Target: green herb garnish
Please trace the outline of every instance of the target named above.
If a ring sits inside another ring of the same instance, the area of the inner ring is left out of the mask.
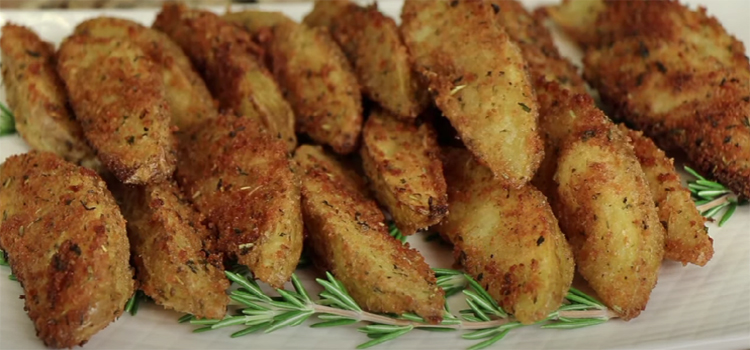
[[[359,345],[358,349],[368,348],[400,337],[416,329],[436,331],[470,330],[461,337],[471,340],[483,340],[468,349],[477,350],[492,345],[507,335],[510,330],[524,326],[501,308],[493,298],[471,277],[460,271],[448,269],[434,269],[440,286],[449,294],[463,292],[470,309],[462,310],[459,317],[451,314],[446,304],[443,321],[438,324],[430,324],[416,314],[391,315],[377,314],[364,311],[349,294],[343,284],[330,273],[326,273],[326,279],[315,279],[324,289],[314,301],[296,275],[292,275],[294,290],[276,289],[278,296],[267,295],[252,278],[230,271],[225,272],[226,276],[240,287],[229,294],[232,301],[243,308],[238,315],[217,319],[197,319],[190,315],[182,316],[177,322],[198,325],[194,332],[201,332],[232,326],[245,326],[230,337],[238,337],[261,331],[269,333],[282,328],[297,326],[314,315],[320,320],[309,327],[316,328],[333,327],[363,322],[367,324],[357,329],[371,339]],[[566,298],[566,303],[541,322],[543,328],[559,328],[564,329],[577,328],[599,324],[617,316],[597,300],[572,287]]]
[[[15,123],[15,119],[13,114],[8,107],[1,103],[0,104],[0,136],[12,134],[16,132]]]
[[[389,234],[393,237],[399,240],[402,244],[406,242],[407,238],[407,236],[403,235],[396,225],[395,226],[395,222],[391,221],[389,224]]]
[[[700,213],[705,217],[712,218],[724,209],[726,209],[718,223],[719,227],[723,226],[736,211],[737,206],[744,204],[747,201],[739,200],[737,195],[723,185],[717,182],[708,180],[693,169],[687,166],[684,166],[685,171],[692,175],[696,179],[688,183],[688,187]]]

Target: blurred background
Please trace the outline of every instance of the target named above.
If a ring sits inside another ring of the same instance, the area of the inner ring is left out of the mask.
[[[147,8],[151,7],[156,8],[160,7],[165,0],[0,0],[0,9],[66,9],[101,8],[118,8],[122,9],[135,8]],[[184,0],[185,3],[192,6],[219,6],[231,4],[243,4],[261,2],[299,2],[302,0]]]

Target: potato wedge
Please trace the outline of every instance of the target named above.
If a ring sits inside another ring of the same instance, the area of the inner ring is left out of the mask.
[[[333,38],[339,44],[353,66],[359,82],[365,95],[396,116],[406,120],[414,120],[430,103],[426,87],[417,73],[413,70],[408,52],[400,37],[395,21],[381,13],[375,4],[363,8],[351,2],[327,1],[317,0],[312,12],[306,16],[304,23],[313,26],[324,26],[328,28]],[[325,16],[336,16],[331,18]]]
[[[82,129],[69,107],[64,85],[57,73],[54,47],[49,43],[42,41],[31,29],[9,23],[3,26],[0,41],[0,51],[2,51],[2,74],[9,108],[14,113],[16,130],[32,148],[37,150],[53,152],[69,161],[101,172],[104,168],[96,156],[94,150],[88,145]]]
[[[219,100],[221,108],[252,119],[268,130],[270,134],[284,141],[291,152],[296,146],[296,136],[294,126],[294,112],[271,75],[261,61],[262,49],[252,41],[250,34],[239,27],[225,21],[213,12],[189,9],[184,4],[172,3],[165,3],[152,26],[164,32],[181,47],[202,75],[214,96]]]
[[[440,151],[436,138],[436,133],[429,122],[417,126],[410,122],[400,121],[385,110],[373,110],[365,124],[360,152],[364,169],[377,200],[388,209],[402,234],[411,235],[419,229],[428,227],[437,223],[444,217],[448,210],[446,188],[442,164],[439,158]]]
[[[187,142],[181,143],[178,159],[177,179],[198,209],[218,229],[218,248],[251,269],[257,278],[275,287],[280,287],[288,280],[295,269],[301,253],[303,236],[299,180],[292,171],[290,161],[286,155],[286,145],[249,118],[221,115],[217,119],[205,121],[186,131]]]
[[[86,343],[94,334],[106,327],[122,314],[125,304],[134,292],[133,272],[129,264],[129,245],[126,232],[126,224],[114,199],[103,181],[94,171],[74,165],[49,152],[33,152],[8,158],[0,168],[0,210],[3,214],[0,230],[0,246],[8,255],[11,269],[23,287],[25,308],[36,329],[38,335],[47,346],[54,348],[69,348]]]
[[[163,33],[130,20],[108,17],[97,17],[83,22],[76,26],[75,33],[101,38],[113,38],[131,41],[138,46],[153,60],[159,65],[165,88],[165,96],[170,106],[171,114],[171,123],[180,129],[184,129],[206,118],[213,118],[218,114],[212,97],[201,77],[195,70],[183,50]]]
[[[475,1],[431,1],[407,0],[403,7],[401,31],[417,68],[429,81],[429,87],[436,96],[434,101],[455,127],[467,148],[505,184],[519,189],[532,178],[543,156],[543,145],[537,129],[538,107],[525,62],[519,49],[500,26],[495,24],[494,10],[490,3]]]
[[[297,149],[295,156],[302,178],[302,205],[304,218],[314,262],[321,268],[334,274],[344,285],[356,302],[368,311],[401,314],[412,311],[432,323],[438,323],[443,317],[444,293],[436,284],[435,276],[420,254],[389,235],[385,226],[382,213],[374,201],[367,197],[363,180],[323,151],[321,147],[304,145]]]
[[[445,174],[448,185],[450,213],[435,229],[454,243],[456,261],[484,287],[501,306],[524,324],[531,324],[543,320],[560,306],[572,282],[574,271],[574,262],[571,250],[544,195],[529,184],[519,189],[508,188],[495,178],[489,169],[477,163],[468,151],[461,149],[447,149],[445,153]]]
[[[141,48],[131,42],[107,38],[96,38],[85,35],[74,35],[63,41],[58,54],[58,71],[66,86],[72,106],[89,142],[97,152],[99,159],[121,182],[129,184],[145,184],[159,182],[171,177],[175,166],[174,141],[170,124],[170,109],[165,97],[165,90],[159,67]]]
[[[704,225],[705,219],[698,211],[691,197],[690,191],[682,186],[680,178],[674,167],[672,159],[667,157],[652,141],[640,132],[632,130],[620,124],[620,131],[629,137],[634,148],[635,153],[643,170],[658,211],[659,218],[666,231],[665,257],[672,260],[704,266],[713,256],[713,241],[708,234],[708,229]]]
[[[643,310],[656,283],[659,268],[664,256],[665,232],[659,220],[645,176],[631,147],[627,146],[627,139],[595,106],[592,98],[579,94],[576,99],[561,102],[550,115],[570,115],[578,125],[562,143],[554,179],[557,185],[554,207],[562,229],[572,246],[579,272],[589,283],[605,304],[626,320],[636,317]]]
[[[157,303],[168,309],[201,317],[220,319],[225,316],[229,299],[225,292],[229,287],[229,283],[224,274],[220,257],[210,254],[204,241],[211,239],[209,231],[202,223],[203,218],[184,197],[180,190],[174,183],[167,181],[159,184],[135,187],[115,186],[114,190],[120,199],[123,215],[127,221],[128,235],[131,245],[132,259],[136,268],[136,278],[139,282],[139,288]]]
[[[345,56],[330,36],[325,28],[310,28],[303,24],[291,23],[281,23],[273,28],[273,36],[268,48],[274,74],[294,109],[297,117],[297,130],[306,133],[316,142],[330,145],[336,153],[347,154],[357,150],[363,121],[361,94],[357,80]]]

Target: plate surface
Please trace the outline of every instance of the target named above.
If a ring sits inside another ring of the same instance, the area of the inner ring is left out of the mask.
[[[750,349],[750,206],[739,207],[732,219],[722,229],[711,223],[709,233],[714,239],[715,255],[706,267],[685,266],[672,262],[663,263],[659,280],[646,310],[641,316],[629,322],[614,320],[598,326],[574,330],[543,330],[531,326],[514,330],[503,340],[491,348],[500,349]],[[92,338],[84,348],[91,349],[330,349],[351,350],[368,339],[353,326],[312,329],[305,324],[268,334],[257,334],[234,339],[228,337],[234,330],[226,329],[197,334],[190,333],[193,327],[175,322],[182,315],[153,305],[143,305],[137,316],[125,315]],[[29,26],[38,32],[43,39],[57,43],[71,33],[76,24],[87,18],[104,15],[133,19],[148,25],[154,20],[156,10],[62,11],[3,11],[0,15],[0,26],[9,21]],[[43,343],[35,336],[34,328],[23,309],[23,302],[19,297],[23,292],[19,284],[6,278],[10,271],[3,267],[0,271],[0,349],[44,349]],[[729,31],[745,43],[750,45],[750,1],[740,0],[728,1],[687,1],[692,5],[703,3],[711,14],[717,17]],[[458,333],[438,333],[415,331],[378,348],[417,349],[464,349],[476,342],[461,339]],[[424,242],[422,234],[410,237],[410,243],[424,254],[428,262],[435,267],[450,267],[453,258],[449,250],[436,244]],[[26,152],[28,148],[19,136],[13,135],[0,138],[0,162],[12,155]],[[311,9],[311,4],[264,4],[261,9],[281,11],[299,20]],[[581,54],[567,40],[555,35],[562,52],[577,61]],[[398,19],[401,3],[387,0],[378,6],[389,15]],[[315,293],[312,271],[300,270],[299,275]],[[539,1],[526,1],[529,8],[537,6]],[[4,91],[0,91],[0,101],[5,99]]]

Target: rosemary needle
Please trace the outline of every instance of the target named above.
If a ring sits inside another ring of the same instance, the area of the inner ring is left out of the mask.
[[[9,108],[2,103],[0,103],[0,136],[11,134],[16,131],[15,126],[15,119],[13,113],[9,109]]]
[[[723,226],[735,212],[737,206],[741,204],[738,200],[738,196],[725,186],[717,182],[708,180],[692,168],[685,166],[683,169],[697,179],[688,183],[688,188],[691,192],[694,202],[698,206],[702,216],[712,218],[724,209],[726,209],[718,223],[719,227]]]

